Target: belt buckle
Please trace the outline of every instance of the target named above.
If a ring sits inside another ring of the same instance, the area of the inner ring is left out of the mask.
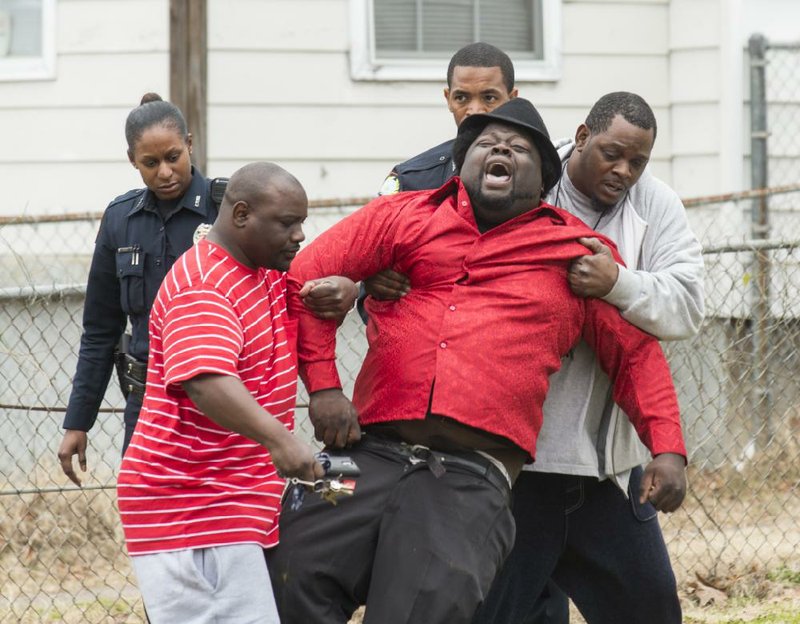
[[[423,445],[416,444],[414,445],[406,445],[409,452],[408,460],[412,465],[416,465],[427,462],[431,452],[430,448]],[[425,455],[421,457],[417,454],[424,451]]]
[[[414,445],[410,447],[411,453],[409,460],[414,466],[420,463],[425,463],[435,478],[439,479],[445,474],[446,470],[444,465],[445,457],[441,457],[428,447],[421,445]],[[418,454],[422,455],[421,458]]]

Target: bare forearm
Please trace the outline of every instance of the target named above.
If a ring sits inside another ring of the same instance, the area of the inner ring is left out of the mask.
[[[283,425],[259,405],[239,379],[225,375],[201,375],[183,382],[182,386],[196,406],[209,418],[223,427],[251,439],[268,448],[284,439],[289,433]]]
[[[199,409],[214,422],[234,432],[258,442],[269,450],[272,462],[278,474],[287,477],[296,477],[306,480],[313,480],[324,476],[324,470],[314,457],[312,449],[304,442],[292,435],[281,423],[258,404],[238,378],[224,375],[201,375],[182,384],[188,395]]]

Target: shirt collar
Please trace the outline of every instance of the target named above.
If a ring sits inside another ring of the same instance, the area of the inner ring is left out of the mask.
[[[196,167],[192,166],[192,178],[189,187],[179,201],[179,207],[175,212],[184,208],[197,213],[201,215],[205,215],[204,203],[204,197],[208,194],[207,189],[207,181],[205,177]],[[145,188],[145,192],[141,194],[130,210],[128,216],[132,215],[143,210],[154,211],[156,198],[153,192]]]

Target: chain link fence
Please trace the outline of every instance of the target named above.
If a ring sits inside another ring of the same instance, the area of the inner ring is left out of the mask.
[[[782,44],[765,41],[763,58],[765,77],[765,89],[768,153],[768,185],[772,187],[800,183],[800,102],[800,42],[791,44]],[[762,59],[755,57],[751,60],[757,62]],[[777,206],[783,205],[778,201]]]
[[[125,403],[114,374],[96,423],[89,434],[88,471],[83,490],[70,486],[55,456],[63,432],[61,426],[77,360],[86,278],[101,214],[35,218],[0,218],[0,443],[0,588],[0,622],[141,622],[145,618],[124,547],[115,501],[115,476],[123,434],[122,414]],[[363,330],[354,314],[341,329],[340,370],[350,392],[364,349]],[[304,229],[311,239],[370,198],[346,201],[313,202],[311,217]],[[313,437],[306,415],[306,397],[301,393],[297,415],[299,432],[309,439]]]
[[[0,500],[2,507],[0,554],[0,621],[141,622],[141,603],[124,549],[115,503],[114,478],[122,435],[122,394],[113,378],[97,422],[90,434],[89,471],[83,490],[68,486],[55,457],[79,343],[84,284],[97,218],[74,220],[5,222],[0,229],[0,261],[4,278],[0,291]],[[680,512],[661,518],[678,578],[714,578],[742,568],[800,567],[800,493],[800,378],[797,374],[800,342],[800,240],[709,243],[719,219],[738,214],[746,224],[750,199],[690,204],[690,216],[705,240],[707,318],[700,333],[692,340],[666,344],[680,398],[691,459],[689,496]],[[359,317],[352,313],[340,330],[339,363],[349,393],[366,345]],[[307,225],[309,239],[352,210],[347,206],[314,209]],[[297,429],[311,439],[301,392]],[[791,218],[800,222],[800,193],[793,193]],[[765,265],[769,270],[767,282],[754,277]],[[767,316],[759,320],[753,311],[767,309]],[[41,248],[49,253],[32,255]]]
[[[691,340],[665,344],[679,394],[690,455],[689,492],[681,511],[661,518],[676,573],[683,583],[695,577],[709,580],[752,569],[800,569],[800,354],[800,141],[800,46],[764,46],[767,164],[773,190],[686,202],[693,227],[705,245],[707,316],[700,333]],[[115,502],[115,476],[122,436],[122,395],[113,377],[97,422],[89,436],[88,471],[83,490],[68,486],[56,458],[63,416],[75,368],[87,271],[100,214],[43,218],[0,219],[0,585],[0,622],[143,622],[143,608],[125,552]],[[365,348],[363,329],[357,315],[351,313],[339,332],[339,366],[349,394]],[[319,202],[312,210],[305,229],[310,240],[366,199]],[[297,413],[298,431],[311,439],[302,390]]]

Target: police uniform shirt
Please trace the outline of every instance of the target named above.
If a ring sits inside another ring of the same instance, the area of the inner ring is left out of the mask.
[[[455,174],[455,166],[452,159],[452,149],[455,139],[451,139],[424,152],[396,166],[385,180],[378,195],[387,195],[401,191],[424,190],[439,188]]]
[[[202,224],[212,224],[217,217],[217,207],[210,195],[211,181],[193,167],[190,187],[164,219],[159,211],[155,195],[147,189],[132,190],[109,203],[101,221],[88,279],[83,320],[83,331],[76,374],[63,426],[69,429],[89,430],[94,422],[113,369],[113,353],[129,317],[131,324],[130,354],[140,361],[147,362],[149,312],[163,278],[177,258],[193,244],[195,233]]]

